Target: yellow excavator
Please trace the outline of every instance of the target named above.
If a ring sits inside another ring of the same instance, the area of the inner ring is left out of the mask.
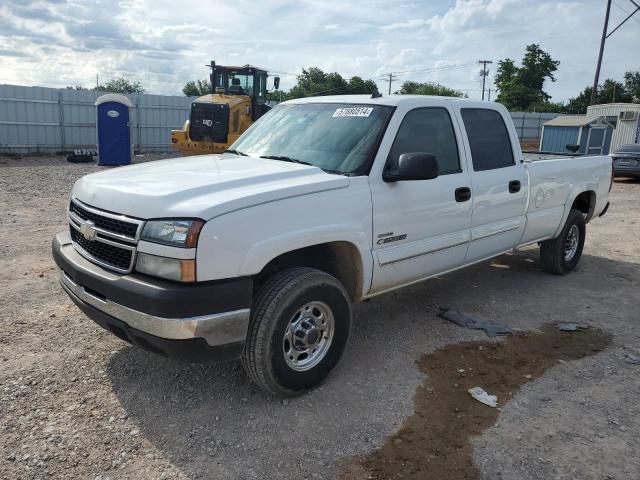
[[[211,70],[210,78],[213,93],[201,96],[191,103],[190,116],[181,130],[171,130],[171,140],[173,147],[184,155],[194,155],[210,153],[223,153],[241,134],[270,109],[266,101],[268,72],[250,65],[239,67],[217,65],[212,61],[208,66]],[[274,88],[278,90],[280,79],[276,76],[274,80]]]

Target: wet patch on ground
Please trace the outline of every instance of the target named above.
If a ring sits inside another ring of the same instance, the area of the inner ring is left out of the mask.
[[[414,396],[415,413],[405,420],[399,431],[388,438],[383,446],[364,457],[356,459],[344,467],[338,476],[341,480],[370,479],[480,479],[480,474],[472,458],[472,440],[497,421],[501,408],[515,395],[520,386],[539,377],[548,369],[564,361],[574,360],[597,354],[611,343],[612,335],[594,328],[582,328],[573,332],[565,332],[547,324],[540,333],[532,332],[520,333],[506,338],[500,342],[485,341],[467,342],[447,346],[424,356],[418,361],[418,367],[427,377]],[[498,408],[492,408],[473,399],[467,390],[478,386],[498,397]]]

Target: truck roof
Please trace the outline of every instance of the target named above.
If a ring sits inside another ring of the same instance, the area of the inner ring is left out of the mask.
[[[370,104],[375,105],[398,106],[406,104],[418,106],[441,105],[455,103],[468,108],[477,107],[497,107],[502,105],[494,102],[472,100],[464,98],[424,95],[384,95],[373,99],[370,95],[333,95],[331,96],[319,96],[294,99],[283,102],[285,104],[318,103]]]

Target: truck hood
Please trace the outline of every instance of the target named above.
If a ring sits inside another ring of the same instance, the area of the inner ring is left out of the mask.
[[[183,157],[122,167],[88,175],[78,180],[74,186],[72,195],[88,205],[113,212],[144,219],[192,217],[208,220],[228,212],[286,198],[348,187],[350,178],[344,176],[329,174],[316,167],[273,160],[224,154]]]

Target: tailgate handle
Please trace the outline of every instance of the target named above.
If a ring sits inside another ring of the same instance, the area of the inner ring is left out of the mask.
[[[468,187],[460,187],[455,190],[455,198],[456,202],[463,202],[468,201],[471,197],[471,189]]]
[[[509,192],[512,193],[516,193],[520,191],[521,187],[521,182],[518,180],[513,180],[509,182]]]

